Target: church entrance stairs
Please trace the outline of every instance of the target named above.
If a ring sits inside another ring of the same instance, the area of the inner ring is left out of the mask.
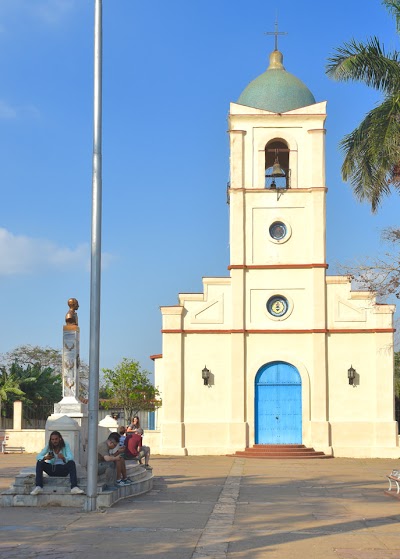
[[[265,459],[323,459],[334,458],[331,456],[319,451],[315,451],[314,448],[308,448],[303,445],[270,445],[256,444],[252,447],[248,447],[243,451],[238,451],[230,456]]]

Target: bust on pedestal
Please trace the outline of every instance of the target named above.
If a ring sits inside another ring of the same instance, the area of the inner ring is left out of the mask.
[[[69,413],[82,412],[84,404],[79,401],[79,378],[80,358],[79,354],[80,336],[80,332],[78,324],[78,316],[76,311],[80,307],[76,298],[70,298],[68,301],[69,310],[65,319],[66,323],[63,328],[62,370],[63,392],[63,397],[61,401],[55,405],[55,413]]]
[[[68,301],[69,310],[66,315],[65,320],[66,324],[63,327],[62,371],[63,397],[61,401],[54,405],[54,414],[49,417],[47,421],[51,423],[62,416],[67,416],[75,420],[80,430],[80,441],[76,443],[77,447],[72,449],[74,453],[75,460],[84,465],[85,459],[85,451],[87,439],[87,405],[82,403],[79,399],[79,379],[80,357],[79,352],[80,338],[80,334],[77,311],[80,306],[76,298],[70,298]],[[75,437],[73,441],[79,441]]]

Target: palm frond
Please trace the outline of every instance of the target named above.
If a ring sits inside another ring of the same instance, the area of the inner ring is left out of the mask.
[[[350,180],[356,196],[359,200],[366,200],[371,203],[372,211],[376,211],[384,197],[390,193],[391,188],[400,189],[399,179],[395,171],[398,167],[400,160],[400,106],[399,95],[388,98],[380,105],[368,113],[365,118],[358,127],[341,141],[340,146],[345,153],[345,157],[342,167],[342,176],[345,181]]]
[[[400,55],[397,50],[392,53],[387,55],[378,38],[374,37],[367,40],[367,43],[360,43],[353,40],[336,49],[336,54],[328,59],[326,70],[327,75],[339,81],[356,81],[364,83],[369,86],[388,94],[396,92],[400,89]]]
[[[399,34],[400,32],[400,1],[398,0],[382,0],[382,3],[395,18],[396,20],[396,29]]]

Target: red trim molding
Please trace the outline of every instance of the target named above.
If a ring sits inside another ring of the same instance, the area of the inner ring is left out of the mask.
[[[323,268],[328,269],[328,264],[320,264],[313,263],[309,264],[285,264],[263,265],[246,265],[242,264],[236,265],[233,264],[228,266],[228,270],[237,269],[250,269],[248,270],[263,269],[306,269]]]
[[[155,355],[150,355],[150,359],[154,361],[154,360],[162,358],[162,354],[153,354]]]
[[[329,330],[328,333],[340,333],[338,334],[345,333],[392,333],[396,332],[396,328],[379,328],[377,329],[364,329],[366,330],[358,329],[339,329]]]
[[[280,330],[274,329],[258,329],[250,330],[246,329],[228,330],[195,330],[169,329],[161,330],[162,334],[229,334],[307,334],[312,334],[316,333],[321,334],[351,334],[380,333],[393,333],[397,330],[393,328],[379,328],[377,329],[297,329],[284,329]],[[158,356],[151,356],[151,358],[158,358]]]
[[[161,331],[162,334],[225,334],[242,333],[246,332],[243,330],[231,330],[233,329],[225,330],[193,330],[173,329],[166,329]]]

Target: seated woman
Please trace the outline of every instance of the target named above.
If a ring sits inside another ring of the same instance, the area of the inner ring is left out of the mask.
[[[30,494],[35,496],[43,493],[43,472],[52,477],[65,477],[69,475],[70,479],[72,494],[84,494],[84,491],[78,487],[77,479],[76,466],[73,455],[68,443],[64,441],[61,433],[57,431],[53,431],[50,436],[47,446],[37,455],[36,474],[36,486]]]
[[[133,432],[142,436],[143,436],[143,430],[140,425],[140,421],[138,416],[134,416],[131,423],[128,427],[126,431],[128,432],[126,433]]]

